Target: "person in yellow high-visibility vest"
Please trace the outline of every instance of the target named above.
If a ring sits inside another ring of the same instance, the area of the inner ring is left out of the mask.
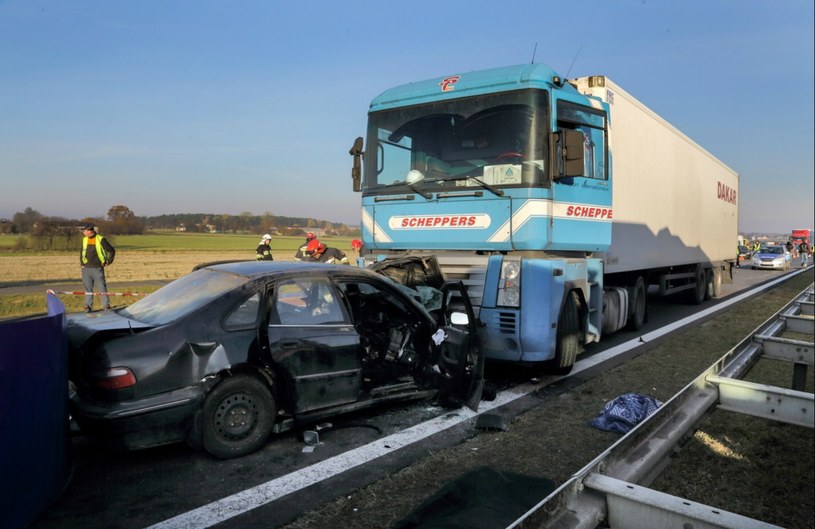
[[[108,240],[97,233],[94,224],[88,224],[83,227],[83,236],[80,258],[83,284],[85,291],[85,311],[90,312],[93,308],[93,291],[95,286],[102,294],[102,307],[106,310],[110,309],[110,303],[106,283],[104,268],[114,262],[115,250]]]

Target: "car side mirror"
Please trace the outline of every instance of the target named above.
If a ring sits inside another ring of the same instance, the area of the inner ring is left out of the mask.
[[[469,325],[469,319],[466,313],[460,312],[453,312],[450,316],[451,323],[454,325],[458,325],[463,326]]]

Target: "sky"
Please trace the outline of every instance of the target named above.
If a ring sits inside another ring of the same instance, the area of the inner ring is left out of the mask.
[[[537,0],[288,1],[266,0],[0,0],[0,218],[9,218],[29,207],[46,216],[104,218],[110,206],[124,204],[139,216],[185,213],[270,214],[316,218],[358,226],[361,196],[351,189],[349,149],[357,136],[364,135],[369,102],[386,88],[410,82],[487,68],[533,62],[547,64],[567,78],[604,74],[740,174],[739,231],[785,233],[794,228],[815,228],[813,173],[814,117],[813,0],[584,0],[580,2]]]

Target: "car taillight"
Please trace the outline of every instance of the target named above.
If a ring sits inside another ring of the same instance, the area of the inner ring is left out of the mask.
[[[136,377],[130,369],[123,367],[114,367],[101,372],[93,373],[90,378],[92,385],[99,389],[108,390],[117,390],[131,387],[136,384]]]

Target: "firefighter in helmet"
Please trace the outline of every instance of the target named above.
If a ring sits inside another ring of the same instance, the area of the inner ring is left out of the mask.
[[[299,247],[295,255],[295,261],[306,261],[311,260],[306,252],[307,245],[313,240],[317,239],[313,232],[306,232],[306,239],[304,244]]]
[[[312,261],[333,264],[349,264],[349,261],[345,253],[336,248],[326,246],[315,238],[309,242],[306,248],[306,254],[310,257]]]

